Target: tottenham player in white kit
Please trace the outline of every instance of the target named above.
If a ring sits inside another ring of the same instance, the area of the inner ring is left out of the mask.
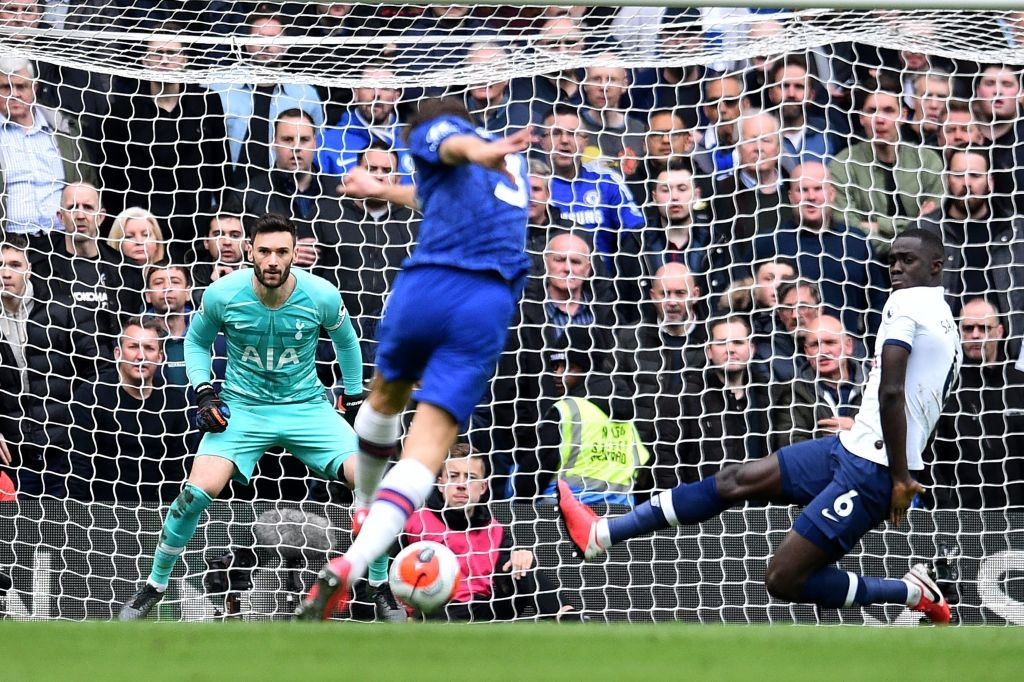
[[[715,476],[663,492],[624,516],[600,518],[574,497],[563,481],[559,481],[559,507],[570,537],[586,558],[592,558],[618,542],[665,527],[698,523],[748,499],[806,506],[770,561],[765,586],[774,598],[838,608],[877,603],[903,603],[940,625],[950,622],[951,610],[925,564],[915,564],[902,579],[873,578],[844,571],[834,566],[866,533],[887,518],[898,525],[917,494],[925,490],[912,474],[923,469],[922,454],[962,364],[958,327],[945,300],[941,280],[944,258],[942,242],[935,234],[915,228],[902,233],[892,244],[889,267],[893,291],[883,310],[883,320],[877,336],[874,363],[853,428],[841,434],[787,446],[768,457],[726,467]]]

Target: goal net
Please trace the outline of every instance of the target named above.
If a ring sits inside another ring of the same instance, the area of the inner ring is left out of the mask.
[[[911,624],[918,618],[903,607],[826,610],[771,600],[763,586],[767,563],[800,510],[749,503],[712,521],[630,540],[596,563],[581,562],[558,525],[551,490],[555,476],[567,479],[600,511],[622,512],[656,492],[848,425],[856,414],[889,281],[885,261],[894,236],[914,226],[941,232],[948,251],[944,287],[962,329],[966,366],[926,454],[928,490],[902,527],[883,526],[870,533],[839,565],[871,575],[901,577],[913,562],[937,560],[961,623],[1024,623],[1024,463],[1024,366],[1014,369],[1024,335],[1024,227],[1018,182],[1024,182],[1021,74],[1024,13],[1012,11],[673,8],[498,5],[68,1],[0,3],[0,208],[2,215],[0,350],[0,572],[12,578],[0,609],[9,618],[110,618],[148,573],[162,518],[186,476],[197,442],[184,373],[182,336],[206,286],[244,265],[243,229],[264,212],[285,213],[298,228],[297,263],[337,285],[359,333],[368,379],[385,296],[403,259],[414,249],[419,217],[409,209],[339,196],[341,177],[359,163],[396,184],[415,180],[402,125],[424,97],[461,98],[479,127],[496,136],[532,125],[529,251],[534,267],[494,381],[463,434],[490,461],[489,512],[506,526],[513,547],[534,551],[539,590],[595,620]],[[211,507],[178,565],[157,616],[163,619],[286,618],[322,563],[350,543],[350,496],[342,486],[318,480],[286,453],[272,451],[260,462],[250,487],[233,483]],[[161,350],[120,334],[137,314],[166,331]],[[326,350],[319,369],[326,388],[342,390],[332,351]],[[539,618],[548,599],[516,599],[514,618]],[[349,618],[373,620],[373,603],[361,587]],[[223,379],[223,349],[215,344],[214,375]]]

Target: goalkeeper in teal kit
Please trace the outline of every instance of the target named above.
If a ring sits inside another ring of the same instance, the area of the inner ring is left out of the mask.
[[[119,620],[141,620],[163,597],[173,566],[195,532],[202,513],[232,478],[247,484],[260,457],[273,446],[284,447],[317,475],[332,480],[355,480],[357,437],[345,419],[353,417],[363,398],[361,357],[358,340],[337,289],[327,281],[301,270],[292,270],[296,229],[286,218],[270,214],[258,219],[251,230],[251,267],[220,278],[206,290],[200,308],[192,319],[185,343],[186,369],[197,398],[197,426],[204,434],[186,484],[170,508],[155,552],[151,575],[119,613]],[[337,412],[316,372],[315,358],[321,327],[331,336],[343,374],[345,418]],[[223,389],[219,396],[211,385],[211,345],[221,331],[227,340],[228,360]],[[386,556],[371,572],[371,583],[386,581]]]

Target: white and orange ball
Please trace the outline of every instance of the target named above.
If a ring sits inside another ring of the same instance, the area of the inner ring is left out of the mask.
[[[444,545],[431,541],[418,541],[404,548],[393,560],[389,574],[389,583],[394,596],[414,609],[423,613],[429,613],[442,607],[450,601],[457,591],[461,578],[459,565],[455,554]]]

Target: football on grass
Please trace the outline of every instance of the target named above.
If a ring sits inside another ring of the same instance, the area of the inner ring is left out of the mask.
[[[414,609],[423,613],[429,613],[442,607],[454,596],[461,578],[457,559],[453,552],[444,545],[430,541],[419,541],[404,548],[393,560],[389,576],[389,583],[394,596]]]

